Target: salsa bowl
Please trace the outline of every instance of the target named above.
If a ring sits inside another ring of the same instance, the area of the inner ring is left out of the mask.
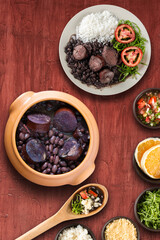
[[[159,129],[160,127],[160,88],[148,88],[139,93],[135,99],[133,103],[133,114],[138,123],[145,127],[149,129]]]

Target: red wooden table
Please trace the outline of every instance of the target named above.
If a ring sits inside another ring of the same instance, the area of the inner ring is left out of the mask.
[[[25,91],[59,90],[71,94],[84,102],[92,112],[98,124],[100,135],[100,146],[98,155],[96,159],[96,168],[94,172],[83,184],[94,182],[102,184],[106,186],[109,192],[109,200],[107,205],[104,210],[97,215],[76,222],[85,224],[93,230],[97,240],[101,240],[101,230],[106,221],[115,216],[122,215],[135,220],[133,209],[136,198],[142,191],[152,185],[142,180],[136,173],[132,164],[132,158],[134,150],[139,141],[147,137],[156,136],[160,136],[160,130],[155,131],[146,129],[140,126],[133,117],[132,108],[133,101],[137,94],[144,89],[151,87],[160,87],[159,74],[160,76],[159,59],[160,46],[159,42],[160,34],[159,30],[160,16],[160,4],[159,0],[109,0],[92,0],[88,1],[62,0],[0,0],[0,86],[1,120],[0,128],[1,138],[0,154],[1,158],[0,171],[0,240],[12,240],[21,235],[58,211],[59,209],[68,198],[79,186],[45,187],[34,184],[24,178],[13,168],[6,155],[3,142],[5,124],[7,120],[9,107],[13,100]],[[104,97],[91,95],[76,87],[67,77],[63,71],[59,60],[58,49],[60,36],[66,24],[76,13],[85,8],[97,4],[110,4],[122,7],[130,11],[138,17],[145,26],[150,36],[152,49],[152,55],[150,64],[146,73],[139,83],[129,90],[118,95]],[[60,224],[37,238],[38,239],[52,240],[59,229],[70,222]],[[142,240],[156,240],[160,239],[160,234],[151,233],[139,226]]]

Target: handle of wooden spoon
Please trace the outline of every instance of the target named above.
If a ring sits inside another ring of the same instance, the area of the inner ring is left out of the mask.
[[[49,218],[38,225],[21,236],[15,239],[16,240],[29,240],[33,239],[41,234],[46,231],[60,223],[68,219],[64,214],[60,211],[57,212],[57,213]]]

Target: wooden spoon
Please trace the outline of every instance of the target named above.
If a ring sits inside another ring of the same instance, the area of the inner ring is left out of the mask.
[[[92,216],[92,215],[96,214],[102,210],[106,204],[108,200],[108,192],[106,188],[102,185],[93,183],[92,184],[88,184],[83,186],[73,193],[71,196],[60,209],[57,213],[44,221],[35,227],[16,239],[14,240],[30,240],[38,236],[44,232],[62,222],[69,220],[78,219]],[[101,206],[87,214],[77,214],[72,213],[71,206],[71,202],[75,195],[84,189],[90,187],[90,186],[94,186],[100,189],[102,192],[104,196],[104,198]]]

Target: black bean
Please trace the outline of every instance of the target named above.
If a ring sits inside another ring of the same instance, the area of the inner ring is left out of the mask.
[[[51,143],[49,146],[49,151],[52,152],[53,150],[53,145]]]
[[[47,172],[47,170],[46,169],[41,172],[46,174]]]
[[[51,143],[47,140],[45,143],[47,145]]]
[[[55,165],[53,165],[52,170],[53,173],[56,173],[57,170],[57,166]]]
[[[63,146],[64,142],[63,138],[62,140],[61,138],[58,143],[59,146]]]
[[[23,141],[18,141],[18,145],[23,145]]]
[[[48,163],[48,168],[52,168],[52,164],[50,163]]]
[[[42,166],[41,168],[42,170],[46,169],[48,165],[46,161]]]
[[[58,154],[58,148],[57,147],[53,149],[53,154],[56,155]]]
[[[68,172],[68,168],[66,167],[61,167],[61,171],[64,172]]]
[[[17,148],[20,152],[22,150],[22,146],[18,146]]]
[[[56,137],[55,142],[56,146],[57,145],[60,139],[59,137]]]
[[[52,145],[55,141],[56,137],[54,136],[53,135],[50,139],[50,143],[52,143]]]
[[[51,155],[49,159],[50,163],[53,163],[54,159],[53,155],[52,157]]]
[[[19,139],[23,141],[25,138],[25,134],[21,132],[19,135]]]
[[[61,174],[62,172],[60,166],[57,170],[57,174]]]
[[[53,130],[49,130],[48,137],[49,135],[49,139],[50,138],[53,136],[54,132]]]
[[[46,152],[47,151],[49,150],[49,146],[47,144],[45,148],[46,148]]]
[[[62,167],[66,167],[67,165],[68,164],[64,161],[61,161],[59,162]]]
[[[54,164],[57,165],[59,162],[59,156],[56,156],[54,160]]]
[[[63,133],[59,133],[58,135],[61,139],[64,135]]]
[[[46,170],[46,173],[50,173],[52,171],[50,170],[52,169],[48,168],[44,170]]]
[[[27,140],[30,136],[29,132],[28,134],[27,132],[24,136],[25,140]]]

